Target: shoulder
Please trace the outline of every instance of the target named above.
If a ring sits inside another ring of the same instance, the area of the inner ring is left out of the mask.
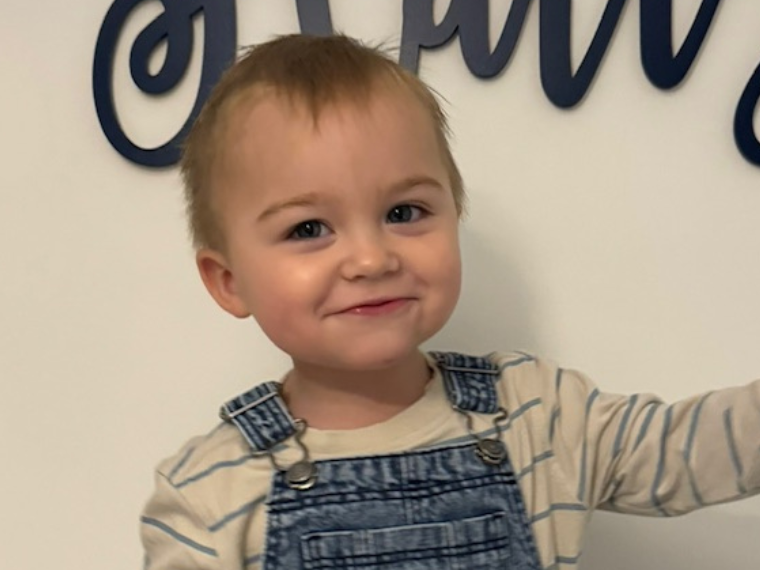
[[[552,360],[533,354],[522,352],[497,352],[489,355],[489,359],[493,362],[499,371],[497,387],[500,399],[513,420],[523,417],[523,422],[533,430],[545,431],[550,440],[560,416],[567,418],[585,418],[588,406],[600,395],[598,389],[586,376],[575,370],[562,367]]]
[[[562,367],[552,360],[526,352],[516,351],[514,352],[494,352],[487,356],[499,370],[499,388],[501,392],[522,399],[531,399],[540,398],[544,404],[558,404],[557,400],[585,400],[588,395],[596,390],[596,386],[582,373],[572,369]]]
[[[555,391],[558,379],[563,374],[563,370],[552,361],[531,353],[518,351],[490,353],[487,357],[494,365],[499,373],[498,383],[500,391],[522,399],[545,398]]]
[[[157,519],[165,518],[165,514],[178,510],[191,513],[206,528],[213,531],[225,527],[232,521],[241,522],[257,516],[270,487],[272,474],[271,463],[267,457],[253,454],[244,438],[233,425],[221,423],[207,434],[192,438],[174,454],[160,462],[156,470],[156,487],[145,512],[158,512]],[[232,525],[231,530],[238,532],[238,525]]]
[[[472,355],[459,352],[429,352],[430,363],[444,369],[462,371],[481,372],[481,380],[486,377],[494,379],[500,392],[507,388],[527,394],[535,392],[542,392],[554,389],[558,375],[561,375],[560,369],[551,361],[526,352],[518,351],[509,352],[493,352],[483,355]]]
[[[264,503],[270,487],[272,471],[270,461],[265,457],[252,455],[247,443],[234,426],[221,422],[207,434],[194,437],[181,446],[177,452],[160,462],[155,472],[155,488],[143,511],[142,522],[144,540],[153,545],[154,550],[167,544],[189,546],[206,554],[211,552],[218,556],[220,566],[229,567],[224,561],[238,560],[240,553],[240,545],[245,543],[248,528],[262,529],[264,522]]]
[[[180,447],[177,452],[162,460],[156,468],[157,472],[175,486],[179,486],[191,479],[211,469],[241,462],[251,457],[250,448],[235,427],[225,422],[221,422],[206,434],[193,437]]]
[[[255,476],[257,471],[261,471],[261,466],[268,463],[266,458],[252,453],[251,447],[237,427],[229,422],[221,421],[206,434],[193,437],[180,447],[177,452],[163,460],[157,466],[157,474],[178,490],[186,491],[189,486],[195,489],[229,484],[243,477]]]

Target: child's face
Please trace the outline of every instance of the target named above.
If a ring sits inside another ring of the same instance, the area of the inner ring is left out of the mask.
[[[200,251],[197,262],[209,290],[223,308],[237,317],[253,315],[269,338],[298,363],[350,370],[381,369],[407,357],[445,324],[456,304],[460,289],[460,259],[458,239],[458,217],[446,171],[429,116],[413,98],[399,93],[378,94],[365,110],[346,104],[325,108],[317,125],[304,107],[292,106],[269,94],[248,108],[238,107],[227,140],[229,150],[216,186],[215,204],[226,242],[226,252]]]

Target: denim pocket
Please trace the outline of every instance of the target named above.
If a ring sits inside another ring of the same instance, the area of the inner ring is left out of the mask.
[[[397,570],[464,570],[506,568],[511,555],[508,516],[504,511],[481,516],[452,521],[357,530],[307,533],[301,537],[301,550],[304,569],[317,570],[337,568],[348,570],[392,569]]]

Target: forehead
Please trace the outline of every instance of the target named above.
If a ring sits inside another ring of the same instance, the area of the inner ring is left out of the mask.
[[[267,117],[287,116],[291,127],[312,127],[318,131],[323,122],[333,120],[338,117],[344,120],[365,120],[368,115],[383,115],[387,118],[391,115],[415,115],[430,128],[435,128],[434,114],[411,87],[391,78],[376,78],[372,85],[347,87],[341,89],[318,91],[311,93],[292,92],[265,85],[255,85],[233,95],[221,113],[218,132],[224,140],[235,140],[252,133],[251,122],[265,123]],[[253,122],[251,115],[257,115]]]
[[[284,96],[272,90],[257,89],[230,105],[223,140],[223,166],[220,170],[230,182],[230,177],[243,176],[253,185],[259,179],[278,174],[283,177],[300,170],[312,169],[327,170],[332,163],[359,164],[368,159],[386,162],[389,168],[413,168],[413,162],[440,162],[442,153],[430,111],[409,90],[390,87],[376,88],[366,99],[347,96],[316,107],[299,98]],[[278,164],[281,170],[273,169]]]

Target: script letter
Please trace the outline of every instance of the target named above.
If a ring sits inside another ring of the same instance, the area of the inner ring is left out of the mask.
[[[532,0],[513,0],[502,32],[495,48],[492,52],[489,45],[489,21],[490,13],[488,0],[452,0],[444,18],[439,24],[435,24],[433,16],[433,0],[405,0],[403,7],[403,23],[400,64],[416,73],[419,68],[420,50],[440,47],[451,41],[458,31],[462,54],[468,68],[473,75],[480,78],[488,78],[493,77],[502,71],[508,63],[514,51],[525,21],[526,13]]]
[[[122,156],[137,164],[154,167],[168,166],[177,162],[180,154],[179,147],[213,86],[218,80],[225,67],[233,60],[236,48],[236,27],[235,0],[161,0],[164,10],[135,39],[130,52],[130,70],[133,81],[142,92],[154,96],[166,94],[177,85],[186,72],[191,59],[193,42],[193,18],[203,12],[205,27],[205,42],[200,83],[192,111],[183,125],[172,139],[156,148],[148,149],[135,145],[124,131],[118,119],[113,96],[113,70],[116,47],[122,28],[135,8],[146,0],[116,0],[109,9],[100,30],[96,45],[93,67],[93,91],[96,108],[102,130],[111,144]],[[166,57],[160,70],[154,74],[150,72],[148,64],[152,54],[163,42],[167,44]]]
[[[333,28],[329,0],[296,0],[296,5],[301,33],[306,34],[320,36],[329,36],[334,33]]]
[[[594,78],[614,33],[626,0],[608,0],[599,25],[588,49],[576,73],[572,73],[571,50],[571,20],[572,0],[540,0],[540,69],[543,88],[549,99],[558,107],[567,108],[574,106],[580,102],[587,92]]]
[[[674,55],[672,32],[672,0],[640,0],[640,40],[642,64],[645,72],[651,83],[662,89],[670,89],[681,83],[692,66],[710,28],[721,0],[703,0],[686,38],[678,52]]]
[[[760,166],[760,142],[754,128],[754,115],[760,101],[760,65],[758,65],[744,91],[738,104],[734,120],[734,134],[736,143],[742,155],[753,164]]]

